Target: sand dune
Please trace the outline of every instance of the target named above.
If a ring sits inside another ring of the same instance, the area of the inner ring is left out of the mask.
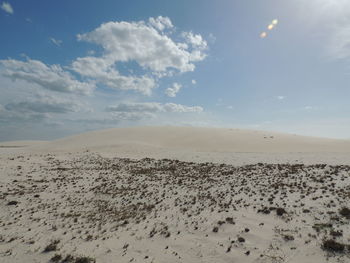
[[[47,143],[47,141],[42,141],[28,140],[24,140],[22,141],[12,141],[0,142],[0,147],[3,148],[7,148],[26,147],[43,144],[43,143]]]
[[[229,129],[178,127],[138,127],[114,129],[91,132],[48,142],[16,142],[0,143],[0,262],[8,263],[37,262],[79,263],[142,262],[176,263],[229,262],[256,263],[303,263],[350,262],[350,209],[349,205],[350,165],[350,141],[307,137],[269,132]]]
[[[108,151],[127,146],[148,146],[153,148],[174,149],[209,152],[297,152],[350,152],[350,140],[341,140],[301,136],[279,133],[259,131],[234,129],[212,128],[180,127],[135,127],[131,128],[118,128],[91,132],[69,137],[51,142],[44,145],[39,149],[70,151],[82,150],[86,149],[95,150],[104,150]]]
[[[302,136],[271,132],[235,129],[182,127],[134,127],[132,128],[118,128],[91,132],[73,136],[34,146],[27,149],[32,152],[60,153],[89,151],[99,153],[106,157],[151,158],[160,159],[164,158],[177,159],[184,161],[225,163],[237,165],[252,164],[259,162],[272,163],[296,163],[313,164],[317,163],[340,164],[350,164],[350,141]]]

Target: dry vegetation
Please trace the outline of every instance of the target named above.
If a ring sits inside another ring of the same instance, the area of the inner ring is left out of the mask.
[[[104,158],[96,154],[89,153],[64,159],[51,155],[28,157],[21,156],[7,159],[10,180],[0,185],[0,208],[3,212],[0,218],[0,258],[11,260],[14,251],[19,245],[34,255],[41,255],[42,262],[95,262],[95,250],[86,249],[87,256],[78,255],[79,247],[105,247],[108,255],[108,239],[124,245],[114,251],[119,258],[125,258],[125,262],[133,261],[138,257],[130,251],[132,242],[144,240],[162,240],[166,252],[180,262],[186,262],[181,253],[167,244],[196,235],[215,240],[216,250],[228,256],[237,253],[258,259],[265,258],[265,262],[284,262],[288,257],[288,251],[296,250],[303,246],[315,246],[325,257],[336,257],[340,260],[349,260],[349,236],[350,210],[346,206],[349,202],[350,192],[349,181],[350,167],[348,166],[271,164],[258,164],[239,167],[210,163],[192,163],[166,159],[156,160],[147,158],[140,160]],[[266,247],[259,247],[254,242],[254,237],[260,229],[266,228],[270,219],[282,224],[266,231],[273,231]],[[151,260],[150,252],[143,251],[139,259]],[[249,217],[260,220],[255,227],[247,224]],[[198,263],[205,252],[203,247],[198,256]],[[238,215],[247,214],[247,223]],[[31,164],[26,168],[21,167],[20,162]]]

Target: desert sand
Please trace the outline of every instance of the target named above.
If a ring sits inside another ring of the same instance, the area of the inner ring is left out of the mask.
[[[47,142],[30,141],[0,142],[0,262],[199,262],[311,262],[350,262],[350,141],[309,137],[261,131],[183,127],[136,127],[96,131]]]

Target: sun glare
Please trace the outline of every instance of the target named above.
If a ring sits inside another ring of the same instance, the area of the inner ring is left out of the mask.
[[[277,26],[278,23],[278,19],[274,19],[267,27],[267,29],[271,31],[273,29]],[[268,33],[264,31],[264,33],[263,31],[260,35],[260,38],[266,38],[268,35]]]

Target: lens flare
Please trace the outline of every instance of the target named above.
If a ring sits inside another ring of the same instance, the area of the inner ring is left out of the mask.
[[[278,19],[274,19],[267,27],[268,30],[270,31],[274,29],[277,25],[279,23]],[[260,35],[260,38],[266,38],[268,35],[268,33],[264,31],[264,33],[263,31]]]
[[[260,35],[261,38],[266,38],[267,37],[267,33],[266,32],[262,32]]]

